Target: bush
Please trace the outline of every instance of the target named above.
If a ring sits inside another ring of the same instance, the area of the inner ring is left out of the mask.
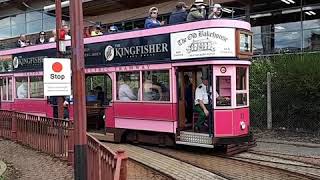
[[[315,131],[320,128],[320,54],[305,54],[301,55],[285,55],[275,56],[268,58],[259,58],[253,61],[251,69],[250,88],[251,96],[251,117],[253,125],[261,127],[262,123],[266,127],[266,75],[268,71],[272,73],[272,100],[273,122],[273,127],[283,127],[289,129],[302,129]]]

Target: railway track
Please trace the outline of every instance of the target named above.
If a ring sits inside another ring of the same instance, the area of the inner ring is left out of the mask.
[[[195,148],[186,147],[181,150],[146,146],[142,146],[143,148],[163,154],[180,160],[186,162],[224,177],[228,179],[320,179],[320,167],[313,164],[307,164],[303,162],[292,161],[285,159],[280,159],[285,162],[280,162],[279,159],[277,161],[263,160],[261,156],[269,158],[272,157],[266,155],[251,153],[250,151],[251,158],[248,157],[249,153],[245,153],[247,156],[242,155],[238,155],[234,157],[222,156],[215,153],[209,152],[204,149],[204,152],[194,152]],[[253,157],[253,154],[257,156]]]
[[[274,162],[265,162],[254,160],[259,158],[251,158],[243,156],[236,157],[225,157],[212,152],[211,150],[191,147],[174,148],[176,149],[139,145],[139,146],[124,144],[120,144],[106,143],[106,145],[112,148],[117,149],[121,148],[127,151],[130,158],[151,168],[158,171],[163,174],[174,179],[186,179],[187,177],[193,179],[199,179],[199,175],[201,173],[205,174],[200,179],[212,179],[209,175],[214,176],[214,179],[290,179],[297,180],[312,179],[316,179],[320,178],[317,173],[320,170],[318,166],[307,164],[307,165],[300,162],[291,163],[285,162],[282,164],[275,166]],[[302,168],[309,168],[308,173],[303,173]],[[291,168],[284,168],[288,163]],[[170,158],[171,164],[166,162]],[[294,172],[292,167],[297,168]],[[139,153],[134,152],[139,150]],[[185,169],[184,171],[180,169]]]
[[[293,159],[293,155],[290,159],[286,156],[282,155],[274,155],[270,153],[260,152],[256,152],[252,151],[254,152],[247,152],[236,155],[233,157],[229,157],[229,158],[243,161],[255,164],[279,169],[287,171],[294,173],[303,175],[312,179],[320,179],[320,166],[314,164],[306,163],[305,161]]]

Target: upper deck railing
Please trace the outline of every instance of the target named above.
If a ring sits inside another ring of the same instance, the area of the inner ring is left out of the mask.
[[[170,62],[178,60],[197,58],[231,58],[248,59],[252,54],[252,38],[251,27],[249,23],[241,20],[223,19],[216,19],[212,20],[208,20],[192,22],[149,29],[137,30],[93,37],[84,39],[85,49],[86,66],[110,66],[125,65],[141,63],[147,63]],[[45,57],[56,57],[56,43],[49,43],[47,44],[30,46],[26,47],[0,51],[0,71],[4,72],[13,71],[26,71],[30,70],[23,67],[24,64],[33,64],[32,67],[36,67],[38,62],[40,70],[42,67],[42,59]],[[66,58],[70,57],[70,41],[66,41],[67,51],[63,54]],[[36,51],[36,53],[30,53]]]

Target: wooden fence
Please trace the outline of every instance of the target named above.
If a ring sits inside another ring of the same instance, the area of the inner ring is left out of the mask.
[[[70,165],[73,165],[74,149],[73,139],[74,125],[72,121],[44,117],[4,110],[0,110],[0,137],[11,140],[32,148],[35,150],[47,153],[63,160],[67,160]],[[123,180],[127,179],[127,157],[123,151],[114,152],[87,133],[88,143],[87,157],[88,167],[88,180]]]

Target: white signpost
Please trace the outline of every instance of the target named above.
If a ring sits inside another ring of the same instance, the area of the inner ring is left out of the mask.
[[[235,57],[236,55],[235,38],[236,34],[234,28],[211,28],[207,29],[203,29],[174,33],[171,34],[171,60],[186,59],[196,58],[217,57]]]
[[[56,58],[44,58],[43,63],[43,67],[44,67],[43,71],[44,89],[44,95],[47,96],[70,96],[71,94],[71,63],[70,59]]]

